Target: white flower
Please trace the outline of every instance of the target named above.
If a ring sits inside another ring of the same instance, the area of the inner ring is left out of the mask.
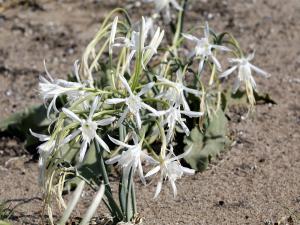
[[[144,17],[142,17],[141,26],[140,24],[139,31],[134,31],[131,33],[131,37],[130,39],[126,37],[126,38],[122,37],[116,38],[122,41],[121,43],[115,43],[114,46],[121,47],[125,47],[130,49],[131,50],[127,58],[125,67],[128,68],[133,57],[136,55],[136,59],[141,52],[142,58],[143,67],[147,66],[146,65],[150,60],[155,53],[156,55],[157,49],[158,47],[161,42],[164,35],[164,31],[161,31],[159,27],[157,29],[155,33],[148,46],[145,46],[145,43],[148,36],[149,32],[152,28],[153,25],[151,21],[149,20],[146,21]]]
[[[145,175],[145,177],[149,177],[153,175],[158,173],[160,170],[160,177],[156,190],[154,197],[155,198],[157,198],[162,188],[162,184],[164,180],[168,179],[170,181],[172,189],[173,189],[174,197],[177,195],[177,189],[175,183],[175,181],[179,178],[181,178],[183,174],[193,175],[195,172],[195,170],[191,169],[181,166],[181,165],[179,161],[182,157],[183,158],[189,154],[192,148],[192,147],[187,151],[180,155],[176,156],[175,156],[173,152],[172,145],[169,152],[164,158],[163,157],[160,161],[156,161],[157,166],[156,166]]]
[[[148,36],[149,31],[150,32],[150,36],[153,36],[154,32],[154,23],[152,18],[151,17],[142,17],[142,19],[144,18],[145,23],[144,26],[144,31]]]
[[[150,111],[155,115],[157,115],[157,111],[153,108],[142,101],[141,96],[147,92],[152,88],[154,84],[153,82],[149,83],[143,87],[140,91],[140,92],[135,95],[133,93],[129,85],[126,80],[123,76],[119,76],[121,81],[123,85],[126,89],[129,94],[129,96],[125,98],[117,98],[107,99],[106,102],[108,104],[116,104],[124,102],[127,106],[127,107],[121,115],[121,116],[118,122],[119,124],[123,122],[126,117],[128,113],[132,113],[135,117],[137,125],[137,126],[140,130],[142,122],[140,115],[140,110],[144,108]]]
[[[146,2],[154,2],[155,6],[155,11],[158,13],[164,10],[164,19],[165,17],[167,21],[165,22],[169,22],[171,18],[170,13],[170,4],[176,9],[180,11],[183,10],[181,6],[178,4],[176,0],[143,0]]]
[[[157,50],[164,36],[164,30],[161,31],[159,27],[158,27],[151,40],[148,46],[146,47],[145,48],[145,52],[143,53],[142,64],[143,68],[145,69],[146,66],[149,62],[155,53],[156,54],[157,54]]]
[[[65,114],[72,120],[80,123],[80,128],[74,131],[69,135],[62,141],[62,145],[63,145],[69,142],[79,135],[81,135],[82,139],[82,142],[80,150],[79,161],[80,163],[83,160],[88,146],[92,140],[96,139],[96,140],[106,151],[110,152],[109,148],[106,143],[102,140],[100,136],[97,134],[98,126],[105,126],[110,124],[116,119],[115,117],[111,117],[97,121],[93,121],[93,115],[98,105],[98,96],[97,96],[94,101],[91,107],[89,115],[87,119],[81,119],[74,113],[68,109],[64,108],[62,109]]]
[[[36,133],[34,132],[30,129],[30,131],[31,135],[39,139],[39,141],[43,142],[45,143],[43,143],[36,148],[38,148],[38,152],[40,156],[39,159],[39,163],[38,163],[40,170],[39,182],[42,183],[43,183],[44,179],[44,175],[46,167],[46,161],[54,149],[55,147],[55,140],[50,137],[51,136]]]
[[[199,112],[191,111],[190,110],[186,111],[180,110],[180,106],[176,105],[172,106],[167,110],[163,111],[158,111],[158,113],[160,116],[164,115],[164,119],[165,118],[162,123],[162,125],[163,125],[167,124],[168,128],[167,134],[167,138],[168,142],[173,138],[174,134],[175,127],[177,123],[178,123],[187,136],[189,136],[190,132],[188,128],[185,123],[186,118],[182,118],[182,114],[191,118],[195,117],[199,117],[203,115],[204,114],[203,112]]]
[[[270,76],[268,73],[261,69],[251,64],[250,62],[254,57],[254,52],[247,57],[245,59],[244,57],[240,58],[233,58],[229,59],[229,62],[236,65],[225,71],[218,77],[223,78],[228,76],[237,69],[238,69],[238,75],[235,82],[233,89],[233,94],[237,91],[241,84],[241,82],[245,82],[246,88],[250,88],[252,87],[255,91],[256,89],[256,83],[252,75],[252,71],[250,70],[254,70],[258,74],[264,77],[266,77]]]
[[[174,104],[179,105],[183,105],[185,111],[190,111],[190,108],[186,100],[184,92],[190,93],[195,95],[198,96],[200,95],[200,92],[197,90],[186,87],[183,83],[183,75],[182,71],[178,70],[176,74],[177,77],[176,82],[173,82],[165,78],[159,77],[156,78],[163,83],[164,83],[169,86],[171,86],[171,88],[168,88],[166,92],[163,93],[163,96],[172,103],[170,104],[172,105]]]
[[[47,74],[49,80],[42,76],[40,76],[39,89],[41,95],[42,95],[43,99],[45,102],[50,99],[52,99],[49,105],[47,111],[47,115],[49,119],[50,112],[52,108],[52,106],[56,113],[58,110],[56,106],[56,100],[59,96],[64,94],[72,96],[72,98],[75,98],[80,96],[83,94],[78,90],[85,86],[80,83],[75,82],[71,82],[60,79],[53,79],[49,73],[44,62],[46,74]]]
[[[112,164],[116,163],[123,168],[123,175],[127,178],[131,169],[132,169],[132,174],[134,174],[136,169],[137,168],[138,168],[138,172],[141,180],[145,185],[145,179],[143,173],[142,163],[141,158],[144,158],[149,161],[154,162],[152,158],[142,151],[142,149],[143,139],[138,142],[137,136],[135,133],[133,136],[134,145],[129,145],[125,143],[113,138],[109,136],[109,139],[115,144],[128,149],[120,154],[106,161],[107,164]]]
[[[111,56],[112,53],[112,47],[114,43],[115,39],[115,37],[117,30],[118,21],[118,17],[117,15],[114,19],[113,23],[112,24],[110,37],[109,44],[109,52]]]
[[[197,57],[201,57],[201,59],[199,65],[199,72],[203,69],[204,61],[208,59],[211,59],[214,64],[215,64],[217,69],[220,71],[222,70],[220,62],[217,59],[214,55],[213,51],[214,49],[222,51],[231,51],[230,49],[224,46],[212,44],[210,42],[210,36],[208,23],[206,21],[204,32],[204,37],[200,39],[192,35],[188,34],[182,34],[185,38],[192,41],[196,43],[196,45],[195,49],[192,54],[192,55],[196,55]]]

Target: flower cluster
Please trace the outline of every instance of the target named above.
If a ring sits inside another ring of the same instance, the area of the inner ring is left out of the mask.
[[[86,156],[93,143],[101,156],[99,161],[106,157],[106,165],[117,164],[121,168],[123,173],[122,177],[128,182],[136,172],[144,184],[156,174],[160,174],[154,198],[158,196],[165,180],[169,180],[175,197],[177,193],[175,182],[185,174],[189,175],[194,174],[195,170],[182,166],[180,160],[188,156],[192,150],[193,145],[184,149],[176,149],[179,143],[178,134],[189,137],[191,129],[202,126],[203,118],[209,118],[213,112],[219,108],[221,103],[220,96],[224,79],[238,69],[236,81],[233,87],[235,93],[244,82],[251,107],[255,104],[254,93],[257,87],[252,75],[252,70],[263,76],[268,77],[267,73],[250,63],[255,54],[245,57],[235,39],[230,35],[227,41],[222,41],[226,35],[219,36],[212,31],[206,22],[203,31],[203,37],[197,37],[187,32],[177,32],[170,46],[165,46],[164,30],[159,27],[154,28],[154,20],[142,17],[137,25],[115,17],[111,23],[106,22],[89,45],[85,52],[81,61],[76,61],[74,65],[74,76],[77,82],[58,79],[54,79],[46,69],[47,79],[41,75],[39,87],[40,93],[48,109],[48,118],[52,120],[49,136],[30,132],[44,143],[39,146],[40,162],[42,177],[47,176],[47,169],[54,165],[60,168],[63,164],[64,155],[72,151],[76,159],[70,162],[77,169],[88,160]],[[169,18],[169,10],[170,4],[180,11],[184,9],[174,0],[154,1],[157,12],[166,11]],[[235,56],[227,58],[232,67],[223,72],[218,53]],[[184,44],[190,44],[194,47],[187,54],[181,55],[182,51],[176,50],[186,48]],[[208,79],[203,75],[211,72],[208,85],[204,85]],[[106,172],[98,175],[105,178]],[[62,106],[58,107],[57,100]],[[99,44],[101,48],[97,51]],[[106,49],[108,54],[104,54]]]
[[[169,77],[163,71],[152,78],[148,78],[148,82],[143,81],[142,72],[147,70],[146,66],[155,55],[164,35],[164,31],[158,28],[152,38],[150,37],[149,32],[154,24],[143,17],[137,31],[133,30],[124,37],[116,37],[118,26],[118,17],[116,17],[111,26],[109,45],[110,54],[116,51],[124,51],[123,66],[127,70],[120,70],[125,73],[112,75],[117,85],[103,89],[85,84],[89,82],[81,82],[78,63],[74,63],[74,72],[78,82],[72,82],[60,79],[54,80],[46,69],[47,79],[41,76],[40,93],[45,102],[51,102],[48,106],[48,116],[53,108],[55,112],[59,113],[57,118],[60,122],[51,136],[40,135],[33,132],[31,133],[41,140],[46,142],[39,147],[41,157],[40,166],[45,169],[45,163],[52,152],[71,142],[80,142],[80,148],[78,158],[79,163],[83,162],[88,148],[93,140],[97,141],[105,151],[110,152],[109,145],[114,144],[120,146],[119,151],[123,148],[122,153],[106,161],[109,165],[117,162],[124,169],[124,173],[128,175],[130,170],[138,169],[141,180],[145,183],[142,165],[142,159],[156,166],[146,174],[146,178],[161,170],[161,176],[155,196],[160,192],[163,179],[169,179],[176,195],[175,180],[184,173],[193,175],[194,171],[180,165],[179,159],[187,155],[189,151],[179,156],[175,156],[172,147],[176,132],[183,132],[188,136],[190,131],[186,123],[186,118],[198,118],[204,116],[205,112],[191,110],[190,104],[187,98],[191,95],[201,100],[202,93],[200,88],[188,87],[185,83],[187,73],[187,67],[176,69],[174,81],[172,71]],[[214,65],[218,71],[222,71],[222,67],[216,56],[219,51],[232,52],[230,48],[214,43],[207,22],[204,29],[204,37],[200,38],[183,32],[182,36],[196,46],[188,56],[199,60],[198,73],[202,71],[205,63]],[[254,53],[245,58],[229,58],[229,62],[235,64],[232,68],[220,73],[220,78],[226,77],[238,69],[238,76],[233,89],[235,92],[244,81],[247,90],[255,89],[256,85],[251,73],[251,69],[266,77],[267,73],[248,62],[253,59]],[[170,146],[167,154],[165,149],[160,155],[150,155],[144,151],[146,138],[141,136],[150,122],[158,120],[158,126],[167,132],[160,135],[166,139],[161,141],[166,146]],[[108,135],[111,144],[104,141],[108,127],[117,128],[121,126],[125,127],[127,131],[133,137],[134,145],[127,144]],[[57,97],[67,96],[68,101],[59,112],[56,106]],[[135,57],[133,73],[129,74],[132,62]],[[157,10],[160,10],[166,6],[157,4]],[[181,10],[180,6],[171,1],[177,9]],[[150,39],[149,45],[144,44]]]

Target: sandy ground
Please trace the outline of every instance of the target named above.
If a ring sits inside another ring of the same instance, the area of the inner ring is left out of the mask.
[[[192,1],[187,19],[188,25],[208,20],[211,26],[218,31],[226,30],[234,34],[240,41],[243,48],[249,51],[256,49],[256,56],[254,63],[271,73],[272,77],[268,79],[257,78],[259,89],[269,93],[278,104],[274,105],[258,105],[255,115],[245,120],[239,120],[240,113],[232,113],[231,129],[236,136],[236,144],[205,172],[184,178],[178,182],[179,196],[174,200],[168,187],[166,185],[158,201],[152,201],[155,185],[143,186],[138,184],[138,207],[145,224],[187,224],[192,225],[275,224],[284,219],[286,224],[300,224],[293,214],[300,214],[300,49],[300,0],[249,0],[245,1],[227,0]],[[84,48],[96,31],[104,15],[115,6],[129,6],[131,14],[138,17],[136,13],[139,9],[137,3],[125,1],[88,1],[42,1],[41,8],[28,5],[12,5],[0,14],[0,115],[1,119],[31,104],[40,102],[36,92],[38,77],[43,71],[43,59],[46,59],[49,71],[57,77],[64,77],[70,70],[74,60],[79,58]],[[15,139],[1,138],[0,143],[0,200],[8,200],[11,207],[17,206],[12,217],[12,224],[40,224],[39,219],[41,208],[41,194],[37,182],[37,164],[26,152],[19,141]]]

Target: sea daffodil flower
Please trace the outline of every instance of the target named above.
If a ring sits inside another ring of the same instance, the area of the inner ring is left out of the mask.
[[[174,132],[176,124],[178,123],[180,126],[180,127],[187,136],[189,136],[190,132],[188,128],[185,123],[186,118],[182,118],[182,114],[191,118],[198,117],[202,116],[204,113],[202,112],[198,112],[187,110],[189,111],[181,110],[180,111],[180,107],[175,105],[173,106],[172,106],[168,109],[164,111],[158,111],[157,114],[161,116],[163,115],[164,117],[162,124],[163,125],[167,124],[168,128],[167,135],[167,141],[169,142],[172,138],[174,136]]]
[[[213,52],[214,49],[222,51],[231,51],[230,49],[224,46],[212,44],[210,42],[210,36],[208,23],[206,21],[204,31],[204,37],[199,39],[196,37],[192,35],[183,33],[182,35],[187,39],[193,42],[195,42],[196,45],[194,50],[191,55],[195,55],[197,57],[201,57],[200,63],[198,68],[199,72],[202,71],[205,60],[206,60],[210,59],[219,71],[221,71],[222,70],[221,65],[217,58],[215,56]]]
[[[193,175],[195,172],[195,170],[188,168],[182,166],[179,161],[182,157],[183,158],[189,154],[192,148],[192,146],[185,152],[177,156],[174,155],[172,147],[170,147],[170,151],[169,152],[165,157],[160,159],[161,160],[155,162],[156,166],[148,172],[145,176],[146,178],[152,176],[160,171],[160,176],[156,189],[155,193],[154,198],[157,198],[160,192],[161,192],[162,186],[164,180],[169,180],[170,183],[173,190],[174,198],[177,194],[177,190],[175,182],[177,179],[181,178],[183,174]]]
[[[178,70],[176,74],[176,82],[174,82],[162,77],[157,77],[158,80],[164,84],[171,86],[163,94],[164,98],[166,98],[169,102],[170,100],[171,105],[174,104],[179,105],[183,105],[184,110],[189,111],[190,111],[190,108],[185,97],[185,93],[183,92],[194,94],[195,96],[199,96],[201,92],[197,90],[190,88],[186,87],[183,83],[183,72]]]
[[[129,113],[133,114],[135,117],[136,122],[139,129],[141,128],[142,123],[140,115],[140,110],[142,109],[146,109],[153,113],[155,115],[157,115],[157,111],[153,108],[142,101],[141,96],[147,92],[152,88],[154,84],[153,82],[149,83],[142,88],[136,95],[134,94],[133,93],[129,85],[126,80],[123,76],[119,76],[121,82],[127,91],[129,95],[128,97],[124,98],[115,98],[107,99],[105,102],[108,104],[116,104],[124,102],[127,106],[127,107],[121,115],[121,116],[118,122],[119,124],[123,122],[126,117]]]
[[[76,98],[76,96],[78,97],[82,95],[82,91],[78,90],[85,86],[84,85],[80,83],[76,82],[72,82],[60,79],[53,79],[46,67],[45,63],[44,61],[45,71],[47,76],[49,80],[42,76],[40,76],[39,89],[40,94],[41,94],[44,101],[45,102],[50,99],[52,99],[49,105],[47,110],[47,114],[48,118],[50,117],[50,113],[52,108],[53,108],[55,112],[59,112],[56,106],[56,100],[59,96],[64,94],[72,96],[72,98]]]
[[[252,71],[250,70],[254,70],[258,74],[264,77],[266,77],[270,76],[267,72],[257,67],[250,63],[250,62],[254,57],[254,53],[253,53],[246,57],[236,58],[230,58],[229,61],[232,64],[236,64],[229,69],[220,74],[219,78],[223,78],[228,76],[233,73],[237,68],[238,70],[238,75],[235,82],[233,89],[234,94],[237,91],[243,81],[246,85],[250,85],[255,91],[256,87],[256,83],[252,75]]]
[[[44,142],[37,147],[39,155],[40,155],[39,159],[39,163],[38,163],[40,170],[39,183],[42,184],[44,180],[44,175],[46,167],[46,161],[54,149],[55,147],[55,140],[50,138],[52,137],[50,136],[33,132],[30,128],[30,131],[31,135],[39,139],[39,141]]]
[[[139,176],[142,182],[145,184],[145,180],[143,172],[142,163],[141,159],[143,158],[149,161],[154,162],[154,159],[153,159],[144,152],[142,150],[143,139],[142,138],[139,142],[136,134],[134,134],[133,137],[134,145],[130,145],[116,139],[109,136],[109,139],[115,144],[127,149],[127,150],[122,151],[122,153],[106,161],[107,164],[112,164],[116,163],[123,168],[123,173],[126,178],[129,174],[131,169],[132,169],[132,174],[134,174],[137,168],[138,170]]]
[[[155,6],[155,11],[158,13],[164,10],[165,11],[164,16],[166,17],[164,17],[167,21],[165,22],[169,22],[171,20],[170,11],[170,4],[176,9],[179,11],[181,11],[183,10],[181,6],[180,6],[176,0],[143,0],[146,2],[154,2]]]
[[[142,64],[144,68],[146,65],[150,60],[154,54],[156,54],[158,46],[159,46],[162,40],[165,32],[158,27],[149,44],[150,45],[145,45],[146,40],[148,36],[150,30],[152,29],[153,23],[149,20],[146,21],[144,17],[142,17],[141,25],[140,26],[138,31],[133,31],[131,34],[131,38],[123,37],[115,38],[121,40],[121,43],[116,43],[112,46],[121,47],[125,47],[131,50],[127,58],[125,67],[128,68],[132,59],[136,54],[136,57],[141,54],[142,58]]]
[[[239,88],[242,82],[244,82],[245,83],[246,91],[250,104],[252,107],[255,103],[255,99],[254,95],[253,90],[256,90],[256,83],[252,75],[252,70],[253,70],[258,74],[264,77],[269,77],[270,75],[266,72],[250,63],[250,62],[254,57],[254,53],[253,53],[246,57],[236,58],[231,58],[230,57],[229,62],[236,65],[225,71],[218,77],[223,78],[224,78],[228,76],[233,73],[237,68],[238,70],[238,75],[235,81],[233,88],[233,93],[237,93],[236,92]]]
[[[79,162],[82,162],[84,158],[87,148],[91,141],[94,139],[108,152],[110,152],[109,148],[107,145],[101,138],[97,133],[97,130],[100,128],[97,126],[105,126],[110,124],[116,119],[115,117],[111,117],[96,121],[93,120],[93,115],[98,105],[98,95],[93,102],[87,119],[82,119],[78,117],[75,113],[66,108],[62,109],[66,116],[73,120],[73,121],[81,123],[80,124],[80,128],[75,130],[62,141],[62,145],[67,143],[69,142],[79,135],[81,136],[82,140],[80,151],[79,160]]]

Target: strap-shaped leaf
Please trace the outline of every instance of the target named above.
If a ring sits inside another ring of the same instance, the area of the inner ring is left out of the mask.
[[[185,151],[192,145],[192,149],[189,155],[184,158],[190,166],[194,169],[198,171],[202,171],[206,169],[211,158],[215,157],[221,152],[225,150],[225,148],[230,142],[227,136],[227,118],[222,110],[218,110],[212,117],[207,119],[205,128],[201,132],[198,126],[192,129],[190,136],[184,138],[184,143],[186,144]]]

